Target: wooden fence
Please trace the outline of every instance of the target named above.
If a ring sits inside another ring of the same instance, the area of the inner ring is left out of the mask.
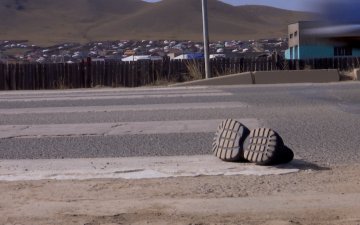
[[[37,63],[0,64],[0,90],[28,90],[51,89],[80,88],[88,88],[100,86],[113,87],[136,87],[155,84],[162,82],[181,82],[193,79],[204,77],[204,64],[203,60],[172,60],[166,59],[162,61],[148,61],[126,62],[118,61],[92,62],[90,58],[79,63],[68,64],[66,63],[47,63],[43,64]],[[210,64],[212,76],[220,76],[230,74],[252,71],[293,70],[316,69],[331,69],[348,70],[360,67],[360,58],[337,58],[321,59],[299,60],[282,60],[275,62],[274,60],[266,58],[255,59],[245,58],[233,59],[215,59],[211,60]]]

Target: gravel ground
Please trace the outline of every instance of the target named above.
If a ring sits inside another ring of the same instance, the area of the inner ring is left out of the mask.
[[[309,224],[332,225],[342,224],[349,225],[358,225],[360,221],[360,166],[338,166],[331,168],[308,164],[299,173],[277,176],[213,176],[185,178],[129,180],[112,179],[77,181],[40,181],[0,182],[0,224],[23,224],[36,225],[59,224],[74,225],[82,224],[86,225],[145,224],[205,224],[231,224],[258,225],[262,224],[275,225]]]

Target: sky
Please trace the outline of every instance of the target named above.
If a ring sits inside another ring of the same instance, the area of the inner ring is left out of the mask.
[[[314,2],[318,2],[321,0],[221,0],[224,2],[234,5],[266,5],[281,8],[293,10],[308,11],[314,11],[314,7],[312,7]],[[144,0],[150,2],[155,2],[160,0]]]

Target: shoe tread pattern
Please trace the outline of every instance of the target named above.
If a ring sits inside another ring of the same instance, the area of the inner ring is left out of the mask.
[[[258,164],[271,164],[276,156],[276,152],[282,144],[280,136],[274,131],[268,128],[259,128],[251,131],[248,139],[248,143],[244,150],[244,158],[249,161]]]
[[[214,155],[221,159],[225,161],[240,161],[242,154],[243,150],[242,141],[249,133],[248,129],[244,125],[237,121],[232,119],[228,119],[221,122],[215,135],[214,141],[213,142],[213,146],[212,150]]]

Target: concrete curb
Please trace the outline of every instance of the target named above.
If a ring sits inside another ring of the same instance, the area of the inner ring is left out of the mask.
[[[255,175],[255,176],[276,175],[295,173],[299,172],[302,168],[301,162],[293,162],[289,164],[278,167],[272,167],[258,166],[254,164],[244,163],[230,163],[224,162],[211,155],[198,155],[199,156],[143,157],[115,158],[89,159],[62,159],[34,160],[5,160],[1,161],[0,174],[0,181],[50,180],[76,180],[99,179],[146,179],[183,177],[216,176]]]
[[[229,75],[218,77],[212,78],[205,80],[199,80],[187,82],[171,85],[169,86],[173,87],[194,86],[203,86],[224,85],[234,85],[249,84],[253,84],[253,80],[251,72],[244,72],[246,73],[242,73]]]
[[[292,71],[288,70],[278,71],[262,71],[248,72],[236,74],[229,75],[213,78],[206,80],[199,80],[170,85],[172,87],[201,86],[208,86],[235,85],[263,84],[273,84],[296,83],[323,83],[336,82],[340,81],[340,75],[337,69],[330,69],[328,70],[310,70]],[[360,80],[360,72],[357,72],[358,80]]]
[[[341,79],[337,69],[332,69],[330,70],[314,70],[292,71],[278,71],[262,72],[260,71],[254,72],[255,80],[255,84],[263,84],[286,83],[320,83],[337,82]]]

